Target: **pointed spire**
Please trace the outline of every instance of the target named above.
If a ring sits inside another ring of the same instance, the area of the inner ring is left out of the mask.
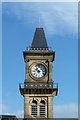
[[[32,42],[31,47],[32,48],[38,49],[36,48],[41,49],[48,49],[48,47],[45,36],[43,28],[36,28]]]

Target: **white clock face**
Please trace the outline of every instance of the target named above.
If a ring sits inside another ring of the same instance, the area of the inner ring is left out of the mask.
[[[46,70],[45,66],[41,64],[36,64],[38,65],[33,65],[32,69],[31,70],[33,76],[37,78],[43,78],[41,77],[45,76],[46,72]]]

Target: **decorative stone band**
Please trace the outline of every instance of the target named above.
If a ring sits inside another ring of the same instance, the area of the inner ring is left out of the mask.
[[[26,84],[19,84],[19,87],[21,95],[28,94],[53,94],[55,91],[55,95],[57,95],[58,89],[58,84],[56,83],[52,84],[54,85],[50,87],[49,86],[48,87],[46,83],[45,85],[47,86],[43,87],[42,88],[43,84],[43,82],[41,87],[40,85],[42,84],[37,83],[39,84],[30,84],[29,86]],[[34,87],[34,85],[35,85],[35,86]],[[37,85],[39,86],[36,86]]]
[[[50,47],[41,47],[43,48],[39,47],[26,47],[26,50],[52,50],[52,48]]]

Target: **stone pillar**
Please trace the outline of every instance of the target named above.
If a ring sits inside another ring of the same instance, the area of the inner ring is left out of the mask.
[[[26,94],[24,94],[24,118],[29,118],[30,117],[29,112],[29,96]]]
[[[40,115],[40,109],[39,111],[40,107],[40,102],[38,100],[37,109],[37,116],[39,119]]]
[[[48,97],[48,118],[53,118],[53,97]]]
[[[48,117],[47,112],[47,104],[46,102],[45,109],[45,117],[47,118]]]

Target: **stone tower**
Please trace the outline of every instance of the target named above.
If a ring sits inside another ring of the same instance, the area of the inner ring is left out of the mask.
[[[19,87],[21,95],[23,95],[24,99],[24,118],[53,118],[53,97],[57,95],[58,88],[57,84],[55,84],[52,78],[52,62],[54,61],[55,57],[55,52],[49,49],[48,45],[47,44],[43,28],[36,28],[32,42],[31,47],[23,52],[24,59],[25,63],[25,67],[26,71],[25,76],[25,80],[23,86],[21,83]]]

